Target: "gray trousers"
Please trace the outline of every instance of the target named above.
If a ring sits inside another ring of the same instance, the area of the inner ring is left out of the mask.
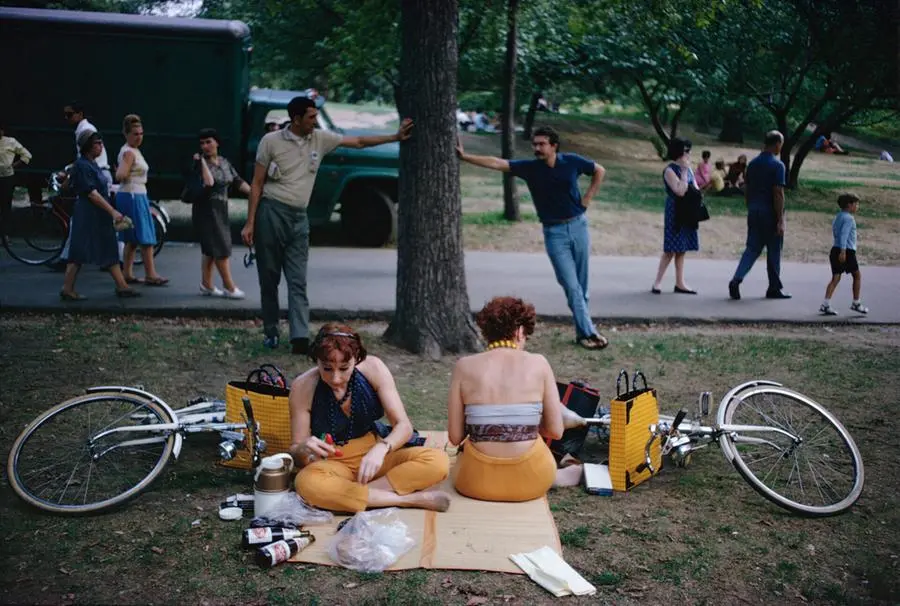
[[[309,338],[309,303],[307,293],[307,269],[309,254],[309,224],[306,210],[290,206],[273,199],[263,197],[256,212],[254,241],[261,299],[264,333],[268,337],[278,335],[279,306],[278,289],[283,270],[288,288],[288,317],[291,339]]]

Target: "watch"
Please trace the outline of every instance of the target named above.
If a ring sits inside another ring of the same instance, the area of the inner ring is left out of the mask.
[[[393,449],[393,447],[391,443],[385,438],[382,437],[378,439],[378,442],[386,445],[387,447],[387,452],[390,453]]]

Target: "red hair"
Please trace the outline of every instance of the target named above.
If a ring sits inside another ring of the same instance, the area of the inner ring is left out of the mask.
[[[356,363],[360,363],[366,358],[367,354],[360,337],[352,328],[347,325],[335,322],[324,324],[317,334],[310,347],[309,359],[316,363],[330,359],[334,352],[340,352],[345,362],[353,359]]]
[[[514,338],[516,331],[520,326],[524,328],[525,335],[529,336],[533,333],[536,321],[536,313],[533,305],[518,298],[508,297],[495,297],[484,306],[481,311],[476,314],[476,321],[484,337],[490,342]]]

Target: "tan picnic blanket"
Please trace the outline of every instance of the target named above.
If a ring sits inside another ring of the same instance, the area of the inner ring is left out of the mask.
[[[448,451],[451,456],[451,475],[439,487],[453,496],[449,511],[440,513],[413,509],[399,509],[400,516],[417,544],[389,570],[400,570],[417,568],[482,570],[522,574],[522,570],[510,560],[509,555],[534,551],[546,545],[561,554],[559,535],[546,497],[523,503],[497,503],[473,500],[458,494],[452,487],[455,473],[455,449]],[[336,531],[337,524],[347,516],[337,516],[331,525],[307,527],[318,540],[289,561],[295,562],[335,565],[327,556],[327,547]],[[447,432],[421,432],[427,438],[426,447],[447,448]]]

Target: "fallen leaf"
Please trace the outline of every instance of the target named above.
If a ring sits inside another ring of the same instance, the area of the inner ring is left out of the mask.
[[[63,567],[62,567],[58,569],[59,572],[65,575],[70,575],[72,571],[67,569]]]
[[[452,587],[453,583],[450,577],[446,577],[442,580],[441,585],[442,587],[447,588]]]
[[[487,603],[490,600],[486,597],[480,596],[471,596],[466,603],[466,606],[479,606]]]
[[[161,548],[156,546],[152,547],[151,546],[151,551],[158,554],[163,554],[164,552],[165,551]]]
[[[517,597],[514,595],[509,594],[505,594],[498,597],[503,600],[506,603],[510,602],[510,601],[515,599]]]
[[[350,589],[354,588],[358,586],[358,583],[353,582],[343,583],[342,587],[346,589]]]
[[[196,519],[191,523],[192,527],[196,527],[202,524],[200,519]]]
[[[208,544],[206,545],[204,545],[203,550],[205,552],[209,552],[210,548],[210,545]]]

